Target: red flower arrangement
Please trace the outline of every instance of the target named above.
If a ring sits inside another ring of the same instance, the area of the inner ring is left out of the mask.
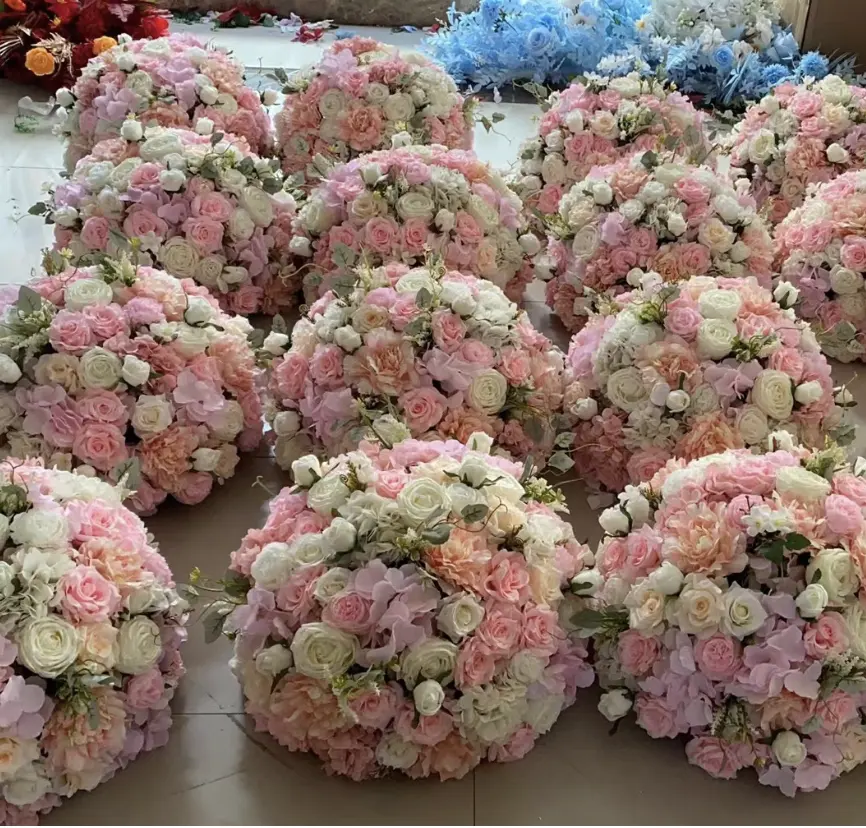
[[[3,0],[0,12],[0,76],[22,83],[34,83],[51,90],[72,85],[80,71],[90,59],[117,44],[117,37],[126,34],[136,39],[161,37],[168,32],[170,14],[151,0],[125,0],[114,2],[103,0]]]

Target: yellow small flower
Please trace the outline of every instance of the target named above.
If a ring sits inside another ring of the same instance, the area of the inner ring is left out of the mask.
[[[93,51],[94,55],[98,55],[118,45],[116,40],[114,38],[107,36],[103,36],[94,40],[93,45]]]
[[[44,76],[52,74],[55,70],[56,66],[55,60],[51,53],[42,47],[31,48],[26,54],[25,59],[25,67],[36,76]]]

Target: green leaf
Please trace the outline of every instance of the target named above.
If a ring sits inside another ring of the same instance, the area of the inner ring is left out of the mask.
[[[38,202],[30,207],[28,211],[29,215],[39,216],[43,215],[48,212],[48,208],[46,202]]]
[[[415,304],[421,309],[428,309],[432,306],[433,298],[432,293],[426,288],[422,287],[417,293],[415,299]]]
[[[787,549],[796,551],[805,549],[811,546],[811,541],[806,537],[798,533],[790,533],[784,537],[784,545]]]
[[[223,583],[225,592],[229,597],[241,599],[245,598],[251,587],[251,581],[245,576],[232,570],[228,570],[223,579]]]
[[[548,466],[559,472],[563,473],[572,468],[575,464],[573,459],[565,452],[560,451],[552,454],[548,462]]]
[[[127,489],[135,491],[141,486],[141,471],[139,458],[135,457],[117,464],[112,471],[112,478],[119,482],[126,478],[124,484]]]
[[[605,619],[603,613],[596,610],[586,609],[575,614],[572,618],[572,624],[580,631],[592,634],[601,629],[604,625]]]
[[[535,443],[543,443],[545,438],[545,427],[541,420],[536,417],[529,417],[523,424],[524,430],[528,437]]]
[[[408,337],[416,337],[422,334],[425,328],[425,321],[423,317],[417,317],[405,325],[403,333]]]
[[[254,350],[260,349],[263,345],[265,337],[265,332],[259,329],[255,329],[248,334],[247,338],[250,345]]]
[[[201,618],[201,622],[204,628],[204,634],[205,642],[209,644],[214,642],[219,639],[222,634],[225,621],[228,616],[233,610],[233,606],[227,602],[223,601],[214,601],[204,612]]]
[[[784,542],[782,538],[779,538],[760,547],[760,554],[767,559],[780,566],[784,563]]]
[[[468,524],[484,521],[483,520],[487,517],[489,510],[488,506],[484,504],[472,504],[464,508],[461,513],[462,519]]]
[[[701,137],[699,132],[693,125],[689,125],[684,131],[683,135],[686,145],[692,148],[697,147],[701,144]]]
[[[199,174],[204,178],[211,180],[217,180],[219,177],[219,172],[214,162],[213,158],[206,158],[199,168]]]
[[[840,426],[830,432],[831,439],[837,444],[841,446],[846,446],[850,445],[854,442],[856,435],[856,428],[851,422]]]
[[[214,132],[211,136],[210,143],[212,147],[221,141],[224,137],[224,132]]]
[[[337,268],[345,270],[349,269],[353,266],[357,259],[357,253],[345,244],[339,242],[331,249],[331,258]]]
[[[261,179],[261,185],[263,190],[267,193],[272,195],[281,191],[282,185],[279,179],[275,177],[268,176]]]
[[[451,530],[451,525],[444,523],[440,523],[421,532],[421,537],[426,541],[437,546],[447,542],[450,536]]]
[[[568,431],[564,431],[557,435],[554,441],[554,446],[558,448],[569,448],[574,444],[575,436],[574,432]]]
[[[277,333],[288,334],[288,326],[285,319],[282,315],[278,314],[273,317],[272,324],[272,331]]]
[[[490,120],[495,124],[503,121],[506,117],[505,113],[495,112],[492,115]]]
[[[22,285],[18,292],[17,306],[19,313],[27,314],[40,312],[43,302],[41,295],[26,285]]]
[[[642,165],[648,170],[653,170],[658,164],[658,155],[652,151],[648,151],[642,155],[640,160]]]
[[[578,595],[581,593],[592,589],[594,585],[590,582],[576,583],[573,580],[570,586],[571,593]]]

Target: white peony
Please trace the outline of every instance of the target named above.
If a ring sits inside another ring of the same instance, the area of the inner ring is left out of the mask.
[[[334,518],[330,525],[324,529],[322,536],[325,543],[338,553],[344,553],[350,551],[355,545],[357,534],[354,525],[346,519],[338,516]]]
[[[676,565],[669,561],[663,561],[659,567],[649,574],[647,578],[648,586],[652,589],[666,596],[675,595],[679,592],[682,586],[684,578],[683,574]]]
[[[322,477],[323,472],[318,458],[313,455],[307,455],[296,460],[291,464],[292,476],[296,485],[304,487],[309,487]]]
[[[760,129],[751,140],[748,148],[749,160],[755,164],[763,164],[769,161],[775,152],[776,142],[775,134],[771,130],[765,129]]]
[[[276,591],[286,583],[296,567],[294,558],[288,544],[280,542],[270,542],[263,547],[251,565],[250,574],[257,587]]]
[[[291,644],[291,652],[294,659],[295,668],[298,672],[311,678],[328,681],[343,675],[355,661],[359,647],[357,638],[322,622],[315,622],[302,625],[295,634]]]
[[[382,765],[389,768],[401,770],[406,770],[412,767],[418,760],[420,753],[420,748],[412,742],[406,740],[395,731],[384,733],[376,748],[376,759]]]
[[[12,540],[16,545],[44,549],[63,549],[68,545],[69,529],[67,521],[62,512],[49,511],[45,509],[33,509],[17,514],[11,521],[10,528]]]

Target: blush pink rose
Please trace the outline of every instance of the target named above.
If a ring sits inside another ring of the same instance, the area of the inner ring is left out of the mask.
[[[310,373],[314,380],[325,389],[332,390],[338,389],[344,386],[343,375],[343,351],[338,345],[320,345],[316,349],[310,361]]]
[[[699,639],[695,646],[695,658],[700,671],[713,681],[731,681],[741,665],[741,645],[737,640],[718,632],[709,638]]]
[[[396,716],[394,726],[396,732],[406,740],[418,745],[427,746],[437,745],[449,736],[453,728],[453,720],[451,715],[443,709],[431,716],[417,716],[414,705],[406,703]]]
[[[483,233],[476,220],[469,214],[464,211],[457,211],[455,219],[455,231],[459,239],[466,244],[479,244],[483,237]]]
[[[503,744],[492,744],[488,750],[488,761],[495,762],[507,762],[516,761],[526,756],[533,749],[537,736],[535,731],[530,725],[523,725]]]
[[[862,527],[864,522],[861,507],[856,503],[843,495],[831,494],[826,499],[824,503],[826,524],[831,531],[841,536],[852,537],[858,533]]]
[[[622,572],[625,568],[628,556],[628,551],[625,539],[619,538],[606,539],[600,552],[599,569],[604,577],[608,577],[614,574]]]
[[[191,217],[185,221],[183,227],[187,240],[203,254],[215,253],[221,250],[223,241],[224,227],[222,223],[205,217]]]
[[[134,710],[142,710],[159,709],[167,703],[165,696],[165,680],[159,668],[153,667],[145,673],[131,677],[126,686],[125,693],[128,706]]]
[[[129,420],[130,416],[127,408],[117,394],[103,390],[89,390],[77,400],[77,410],[83,420],[111,424],[119,428],[123,428]]]
[[[846,623],[840,614],[836,612],[825,612],[819,619],[808,625],[803,637],[807,654],[815,659],[822,659],[831,654],[839,654],[848,648],[848,635]]]
[[[176,500],[187,505],[194,505],[203,501],[211,492],[213,485],[213,477],[210,473],[189,471],[182,474],[177,480],[172,492]]]
[[[834,493],[843,495],[862,507],[866,508],[866,481],[849,473],[841,473],[834,475],[832,483]]]
[[[559,649],[559,644],[567,638],[558,621],[557,613],[547,608],[539,606],[533,606],[524,611],[520,647],[539,657],[550,657]]]
[[[858,238],[847,239],[841,250],[841,258],[842,264],[846,267],[859,272],[866,271],[866,240]]]
[[[396,682],[378,687],[376,691],[367,691],[352,697],[348,703],[349,708],[356,718],[357,724],[362,727],[378,730],[385,730],[394,719],[403,702],[403,691]]]
[[[408,427],[414,434],[419,435],[433,428],[440,422],[446,411],[447,400],[437,389],[430,387],[408,390],[403,396],[401,401],[404,416]]]
[[[677,250],[678,259],[681,271],[681,275],[705,275],[709,269],[710,263],[710,254],[708,248],[699,243],[689,243],[678,247]]]
[[[529,354],[525,351],[512,347],[506,347],[501,354],[498,369],[506,378],[510,382],[520,386],[529,380],[531,373],[531,360]]]
[[[526,601],[530,593],[530,577],[526,568],[525,559],[519,554],[502,550],[492,557],[488,565],[488,570],[484,582],[484,589],[491,598],[519,605]]]
[[[303,397],[309,369],[309,362],[301,353],[290,351],[279,362],[274,369],[273,375],[279,394],[284,398],[291,400],[297,400]]]
[[[498,657],[509,657],[517,651],[520,640],[522,624],[522,614],[518,608],[509,604],[494,604],[486,608],[484,617],[474,633],[475,638],[485,646],[489,652]]]
[[[703,319],[695,304],[681,299],[677,299],[669,304],[664,323],[665,328],[674,334],[690,340],[694,338]]]
[[[420,313],[420,310],[415,302],[415,297],[408,294],[401,294],[394,302],[390,309],[389,314],[391,323],[396,330],[403,331],[408,324]]]
[[[804,364],[802,356],[799,351],[794,348],[783,347],[776,350],[770,357],[768,367],[774,370],[778,370],[783,372],[790,376],[795,383],[799,383],[803,376],[804,368]]]
[[[835,690],[825,699],[818,702],[816,709],[816,714],[821,720],[824,729],[833,733],[839,733],[850,721],[859,720],[859,709],[857,699],[849,693],[839,690]]]
[[[192,215],[206,217],[212,219],[217,222],[224,223],[231,218],[233,211],[232,203],[221,193],[211,192],[200,194],[193,200],[191,206]]]
[[[461,645],[458,655],[455,676],[455,682],[458,687],[465,688],[474,687],[489,683],[493,678],[495,671],[495,657],[490,651],[478,638],[473,636]]]
[[[54,446],[67,449],[72,447],[76,436],[81,427],[82,419],[77,407],[73,400],[67,398],[61,402],[52,406],[49,418],[42,429],[42,434],[47,441]]]
[[[128,324],[122,309],[116,305],[107,306],[90,306],[85,308],[83,312],[91,329],[98,339],[107,340],[120,334],[128,334]]]
[[[626,540],[627,556],[626,566],[628,579],[632,581],[639,577],[647,575],[659,562],[662,545],[662,541],[655,529],[646,524],[640,529],[629,534]]]
[[[368,246],[374,251],[383,254],[390,254],[396,244],[399,237],[399,229],[393,219],[381,217],[375,217],[368,222],[365,228],[365,239]]]
[[[399,493],[404,487],[408,481],[408,477],[405,472],[398,470],[386,470],[378,473],[375,483],[375,489],[376,493],[383,497],[395,499]]]
[[[477,340],[464,341],[460,349],[460,356],[467,362],[480,368],[489,368],[493,366],[495,359],[493,350],[488,346]]]
[[[163,238],[167,234],[168,226],[164,220],[150,211],[151,210],[142,209],[137,211],[129,213],[125,219],[123,225],[124,233],[131,238],[139,238],[152,234],[159,238]]]
[[[632,675],[638,677],[646,675],[652,668],[658,659],[660,651],[660,640],[654,636],[648,637],[635,630],[629,629],[621,634],[618,641],[618,656],[623,669]]]
[[[90,326],[88,319],[83,313],[64,310],[60,310],[52,320],[48,332],[49,340],[52,346],[59,352],[80,355],[96,344],[96,337]]]
[[[403,246],[407,252],[419,254],[423,252],[429,243],[430,235],[427,223],[424,219],[418,218],[410,218],[404,222],[402,230]]]
[[[121,595],[116,585],[107,579],[93,566],[77,566],[62,576],[57,586],[56,598],[62,613],[69,620],[75,623],[96,623],[108,620],[120,609]]]
[[[344,589],[329,599],[322,612],[322,620],[336,628],[352,634],[363,635],[368,633],[373,623],[372,611],[372,601],[351,589]]]
[[[735,779],[738,770],[744,767],[744,758],[740,755],[743,751],[738,751],[736,747],[719,738],[706,736],[692,739],[686,746],[686,754],[690,764],[697,766],[715,778],[726,779]]]
[[[640,693],[635,703],[636,719],[638,724],[653,738],[672,738],[679,733],[674,714],[661,698]]]
[[[92,422],[84,425],[76,435],[72,446],[75,456],[102,472],[109,472],[119,463],[127,459],[128,453],[124,434],[116,425]]]
[[[98,250],[105,250],[110,236],[110,226],[108,220],[100,216],[92,216],[84,222],[81,232],[81,240],[84,245],[91,249]]]
[[[433,339],[436,345],[444,352],[450,354],[454,353],[461,347],[466,335],[466,326],[460,317],[450,311],[438,310],[432,314],[431,326]]]

